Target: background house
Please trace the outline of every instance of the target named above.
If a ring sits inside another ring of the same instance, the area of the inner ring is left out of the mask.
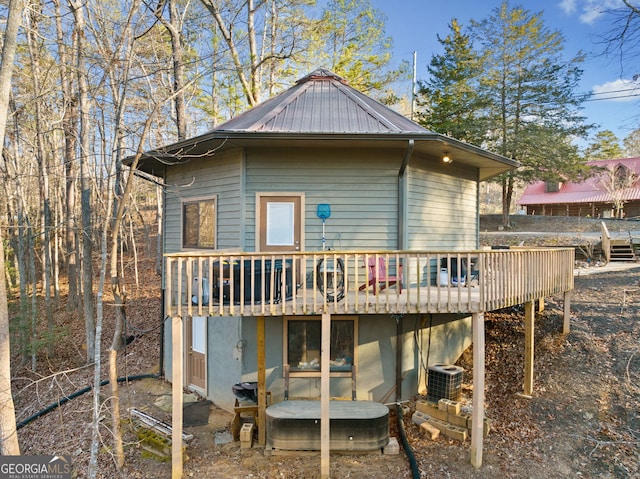
[[[209,251],[320,251],[324,246],[337,250],[442,250],[453,251],[474,250],[479,247],[479,182],[518,166],[516,162],[428,130],[348,86],[347,81],[322,68],[300,79],[292,88],[200,136],[145,153],[137,168],[165,180],[164,252],[197,254]],[[402,397],[410,397],[424,384],[427,364],[454,362],[471,341],[471,318],[461,314],[415,314],[393,314],[333,315],[332,344],[356,366],[358,398],[385,402],[396,387],[396,344],[402,344]],[[211,315],[187,317],[185,334],[189,356],[185,363],[185,385],[201,392],[220,406],[231,410],[235,399],[231,388],[236,382],[256,380],[257,345],[256,317]],[[314,332],[320,324],[320,316],[307,315],[298,317],[270,316],[266,322],[266,385],[276,400],[283,396],[283,365],[301,357],[294,340],[304,336],[305,362],[314,359]],[[298,377],[292,378],[290,395],[319,396],[319,380],[314,371],[297,371]],[[350,396],[351,383],[338,375],[331,380],[332,396]],[[165,369],[170,372],[172,357],[170,324],[166,326]],[[331,214],[325,221],[324,245],[321,211]],[[296,285],[309,279],[295,278]]]
[[[582,182],[552,182],[538,181],[527,186],[523,194],[517,203],[522,207],[526,208],[526,213],[532,215],[563,216],[587,216],[597,218],[604,218],[623,217],[627,218],[640,216],[640,157],[619,159],[591,161],[586,163],[597,169],[595,175]]]

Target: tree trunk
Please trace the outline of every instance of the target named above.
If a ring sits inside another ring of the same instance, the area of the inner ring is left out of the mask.
[[[179,19],[176,3],[176,0],[169,0],[169,20],[168,25],[164,22],[169,32],[171,37],[173,61],[173,89],[176,118],[176,123],[178,135],[178,140],[182,140],[186,138],[187,132],[187,126],[186,109],[184,93],[184,79],[183,50],[181,36],[181,23]]]
[[[71,0],[70,4],[76,21],[78,102],[80,114],[80,161],[81,195],[82,245],[82,271],[83,311],[85,323],[85,329],[87,352],[87,364],[94,360],[95,336],[94,302],[93,298],[92,235],[91,212],[91,184],[88,165],[90,149],[89,126],[90,122],[88,92],[85,62],[85,20],[84,5]]]
[[[514,182],[513,178],[511,174],[506,174],[502,180],[502,222],[504,228],[511,228],[510,219],[510,208],[512,200],[513,194]]]
[[[4,247],[3,239],[0,234],[0,405],[0,455],[20,455],[20,450],[16,431],[15,412],[11,389],[11,381],[9,319],[5,278]],[[0,67],[0,147],[4,144],[12,74],[17,43],[17,35],[20,24],[20,19],[24,9],[24,0],[9,0],[8,14]]]
[[[68,70],[72,62],[65,43],[65,35],[63,30],[62,21],[63,16],[61,12],[59,0],[53,0],[55,7],[56,32],[58,48],[58,55],[60,59],[60,74],[63,106],[62,131],[64,138],[64,163],[65,203],[66,215],[65,220],[65,245],[68,287],[67,311],[77,310],[79,302],[79,289],[78,280],[79,276],[77,243],[78,243],[76,216],[76,154],[78,117],[77,106],[77,100],[73,91],[73,82]]]
[[[35,101],[34,106],[36,133],[36,156],[38,164],[38,169],[40,204],[42,219],[40,234],[42,241],[42,280],[45,303],[45,310],[47,321],[47,328],[48,334],[47,347],[49,355],[53,355],[53,319],[51,303],[51,235],[51,210],[49,194],[49,184],[48,163],[44,143],[43,133],[44,129],[41,108],[41,102]],[[40,12],[33,9],[30,13],[30,25],[27,36],[29,55],[31,66],[31,78],[33,82],[33,87],[36,92],[43,91],[40,82],[41,75],[39,57],[40,52],[36,51],[38,27],[37,20]]]
[[[255,106],[260,100],[254,96],[254,89],[251,84],[253,80],[253,74],[251,81],[248,81],[244,72],[241,57],[232,35],[232,30],[228,28],[220,12],[215,0],[200,0],[214,17],[219,30],[224,39],[229,49],[233,61],[235,72],[242,86],[247,101],[250,106]],[[247,7],[251,10],[250,6]]]

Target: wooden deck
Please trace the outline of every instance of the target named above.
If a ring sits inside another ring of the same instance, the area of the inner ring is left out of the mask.
[[[472,315],[473,329],[473,401],[471,448],[471,464],[476,468],[482,465],[485,375],[484,312],[525,303],[524,396],[531,396],[533,386],[534,332],[534,300],[564,292],[564,332],[569,333],[569,296],[573,288],[574,248],[519,248],[509,250],[440,251],[343,251],[272,254],[240,253],[183,253],[166,255],[165,288],[165,314],[172,318],[172,346],[173,415],[172,456],[175,464],[182,460],[182,403],[184,342],[182,318],[188,316],[255,316],[257,332],[258,410],[258,444],[266,443],[266,360],[265,321],[267,316],[296,315],[322,315],[321,350],[330,351],[331,314],[370,314],[455,313]],[[328,472],[330,446],[329,353],[321,356],[320,442],[321,469]],[[366,265],[372,263],[377,265],[380,259],[384,261],[390,276],[402,276],[402,289],[377,276],[372,279],[380,289],[374,295],[372,285],[360,291],[360,286],[369,282]]]
[[[573,289],[574,250],[570,248],[529,249],[428,252],[424,251],[332,252],[272,254],[238,253],[201,254],[185,253],[166,255],[166,314],[170,316],[259,316],[349,314],[473,313],[490,311],[535,300],[559,293],[565,293]],[[402,289],[383,280],[375,281],[379,286],[375,295],[372,286],[359,289],[369,281],[366,265],[370,259],[383,260],[393,275],[402,270]]]

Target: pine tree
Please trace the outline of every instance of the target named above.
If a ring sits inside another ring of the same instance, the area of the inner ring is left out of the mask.
[[[610,130],[604,130],[597,133],[594,140],[585,150],[584,155],[587,160],[607,160],[620,158],[624,156],[624,152],[620,145],[620,141],[614,133]]]
[[[463,33],[461,25],[454,18],[449,25],[451,33],[443,39],[438,35],[438,41],[444,48],[444,54],[432,56],[428,71],[431,77],[427,81],[421,82],[418,100],[418,106],[422,111],[418,122],[430,130],[476,145],[482,144],[486,127],[482,120],[482,102],[477,93],[482,64],[481,56],[474,50],[470,36]]]
[[[315,65],[327,68],[346,79],[352,87],[386,103],[393,103],[397,98],[390,92],[389,85],[408,74],[408,64],[404,63],[397,69],[390,69],[392,39],[385,34],[385,17],[382,12],[373,8],[369,0],[330,0],[326,6],[314,32],[309,32],[313,39],[312,45],[307,57],[313,59]]]
[[[564,39],[560,32],[546,29],[540,13],[533,14],[521,7],[510,8],[508,2],[503,2],[488,19],[472,23],[472,33],[480,47],[484,62],[479,94],[484,98],[489,126],[485,146],[506,157],[519,160],[523,167],[500,176],[503,192],[503,223],[509,227],[509,214],[515,185],[554,175],[568,179],[577,172],[581,174],[577,149],[571,146],[571,139],[584,136],[588,128],[578,110],[584,97],[575,94],[582,72],[579,66],[583,59],[581,52],[568,62],[563,59]],[[561,145],[562,155],[556,152]]]

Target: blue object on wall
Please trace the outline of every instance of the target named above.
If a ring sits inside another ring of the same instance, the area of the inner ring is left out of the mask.
[[[330,217],[331,213],[330,205],[328,204],[318,204],[317,209],[317,216],[323,220],[324,220]]]

